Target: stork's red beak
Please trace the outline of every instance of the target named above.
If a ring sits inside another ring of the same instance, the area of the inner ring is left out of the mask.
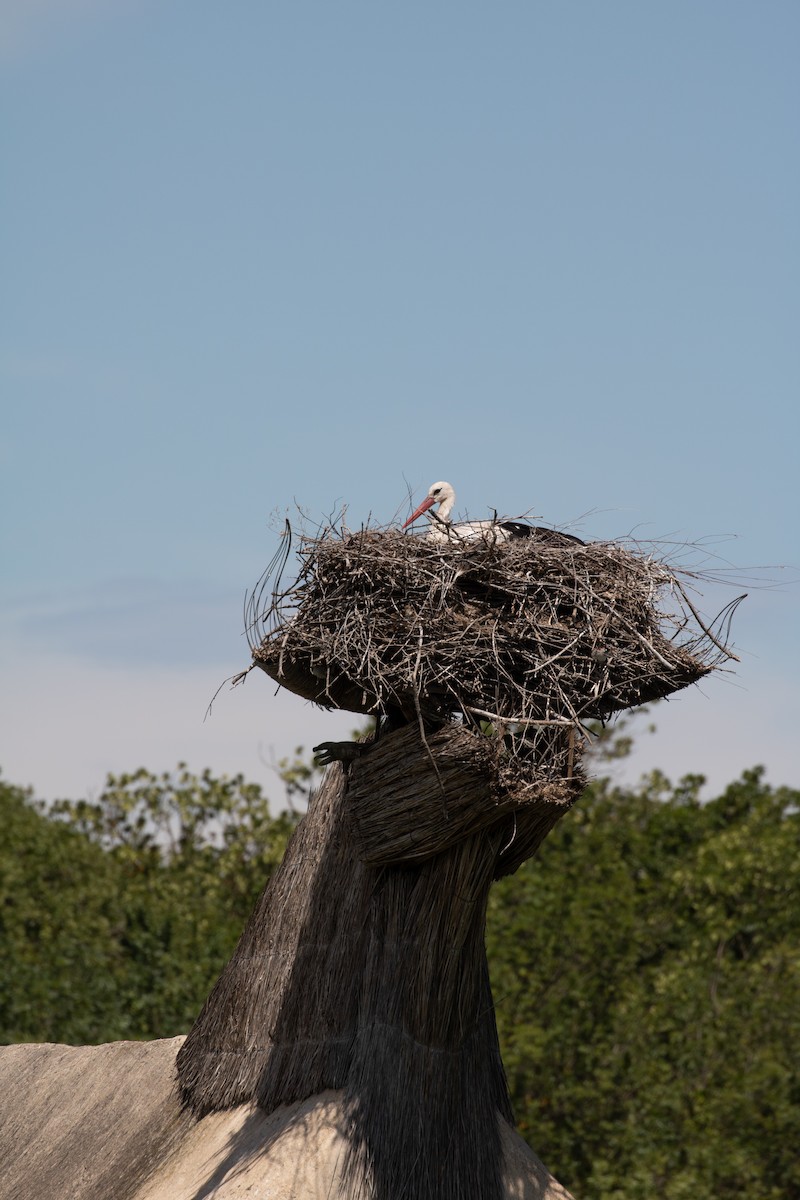
[[[424,500],[404,524],[402,527],[404,529],[410,525],[433,506],[436,502],[434,498],[429,496]]]

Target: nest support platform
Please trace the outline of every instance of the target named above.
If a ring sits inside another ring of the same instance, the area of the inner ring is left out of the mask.
[[[348,1166],[354,1195],[386,1200],[402,1194],[420,1200],[451,1200],[471,1193],[492,1200],[503,1195],[500,1117],[513,1121],[499,1049],[484,944],[486,902],[492,879],[513,870],[532,854],[584,785],[580,774],[514,789],[496,739],[451,724],[423,739],[415,724],[388,735],[348,769],[331,766],[258,904],[233,954],[177,1057],[183,1101],[199,1115],[254,1100],[268,1112],[331,1088],[343,1089],[347,1120]]]

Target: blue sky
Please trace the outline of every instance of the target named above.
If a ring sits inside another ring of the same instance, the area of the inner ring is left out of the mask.
[[[275,791],[269,757],[351,728],[352,718],[316,712],[254,676],[202,718],[216,684],[248,662],[241,630],[241,599],[275,549],[274,516],[296,501],[316,517],[347,503],[350,522],[388,520],[435,478],[454,482],[460,512],[534,513],[589,536],[704,542],[742,573],[736,587],[713,589],[707,607],[750,589],[734,630],[743,657],[736,673],[663,705],[627,770],[704,771],[715,787],[762,761],[774,782],[800,784],[794,746],[800,659],[797,526],[799,107],[800,10],[794,2],[559,3],[194,3],[168,0],[32,0],[4,5],[1,57],[3,318],[0,327],[2,511],[2,771],[46,796],[94,793],[108,770],[165,769],[180,760],[261,779]]]

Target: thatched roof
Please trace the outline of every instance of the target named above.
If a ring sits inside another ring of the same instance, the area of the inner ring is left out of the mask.
[[[298,581],[283,589],[280,577],[264,579],[251,598],[247,624],[254,662],[283,686],[319,704],[361,713],[400,709],[409,720],[419,716],[439,721],[460,712],[469,723],[483,720],[513,722],[525,728],[606,718],[616,711],[658,699],[699,680],[729,655],[717,636],[700,621],[688,597],[685,577],[650,555],[609,542],[583,544],[541,534],[503,544],[434,542],[397,531],[367,528],[354,534],[342,529],[300,540]]]
[[[198,1121],[181,1109],[174,1089],[175,1056],[183,1037],[145,1042],[117,1042],[93,1047],[30,1043],[0,1047],[0,1200],[221,1200],[276,1200],[354,1200],[365,1195],[363,1186],[354,1188],[345,1171],[347,1111],[342,1092],[329,1090],[268,1114],[249,1104]],[[518,1135],[500,1119],[503,1189],[499,1200],[572,1200]]]

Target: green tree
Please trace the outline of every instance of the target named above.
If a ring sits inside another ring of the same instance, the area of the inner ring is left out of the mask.
[[[698,800],[702,778],[688,777],[675,786],[655,772],[636,790],[614,788],[606,778],[595,783],[551,835],[538,857],[492,891],[487,940],[503,1050],[521,1130],[563,1183],[598,1200],[759,1196],[765,1199],[800,1195],[800,1175],[795,1148],[800,1142],[800,1088],[796,1067],[800,1038],[799,792],[767,787],[760,770],[749,772],[708,805]]]
[[[29,792],[0,781],[0,817],[4,834],[0,850],[0,1025],[1,1041],[56,1040],[69,1036],[76,1041],[93,1041],[100,1030],[117,1038],[128,1032],[117,999],[122,956],[119,934],[127,922],[113,859],[78,833],[44,818],[31,804]]]
[[[260,788],[241,779],[214,778],[208,771],[195,777],[181,764],[176,772],[155,776],[142,769],[131,775],[111,776],[96,803],[61,801],[46,812],[19,789],[2,785],[0,793],[6,840],[0,854],[0,947],[6,966],[0,998],[0,1035],[4,1041],[51,1040],[82,1042],[169,1036],[186,1030],[231,951],[258,894],[283,853],[294,819],[290,814],[274,818]]]

